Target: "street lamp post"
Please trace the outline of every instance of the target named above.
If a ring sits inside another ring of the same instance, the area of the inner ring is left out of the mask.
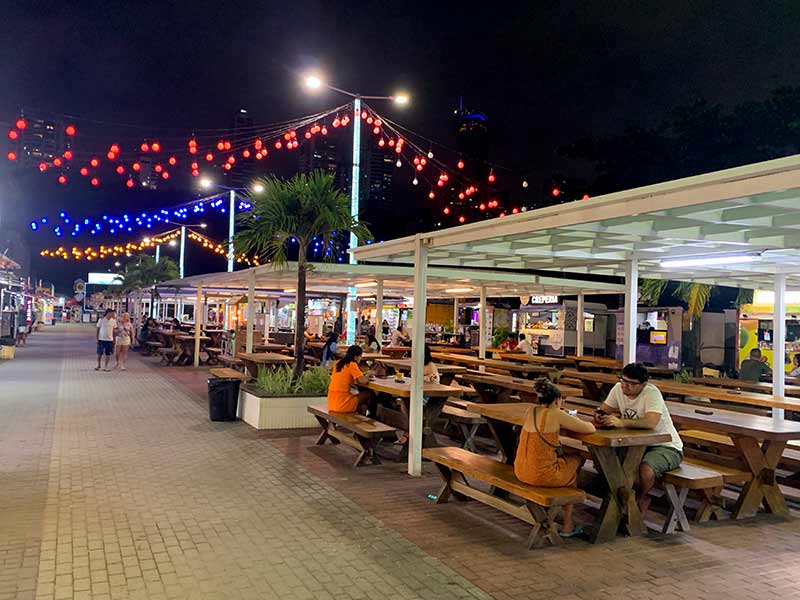
[[[351,217],[357,220],[359,213],[361,136],[361,122],[362,100],[389,100],[399,105],[406,105],[409,101],[408,95],[400,93],[392,96],[367,96],[347,91],[324,82],[320,76],[310,75],[304,79],[305,86],[314,90],[325,87],[331,90],[353,98],[353,145],[351,195]],[[347,344],[351,345],[355,343],[357,316],[355,311],[356,291],[355,287],[349,287],[346,305],[348,313],[347,318]],[[351,230],[349,248],[353,251],[358,245],[358,238]],[[349,255],[349,264],[357,264],[355,257],[351,251]]]

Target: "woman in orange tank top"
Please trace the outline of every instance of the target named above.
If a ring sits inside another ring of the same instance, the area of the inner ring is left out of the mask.
[[[562,410],[563,399],[557,386],[545,378],[540,378],[535,383],[538,404],[527,411],[520,435],[514,467],[517,478],[530,485],[542,487],[577,487],[577,475],[584,459],[577,455],[563,455],[563,449],[558,438],[561,428],[579,433],[591,433],[595,431],[594,425],[571,415]],[[582,533],[581,528],[575,528],[573,520],[573,505],[564,505],[564,519],[561,536],[570,537]]]

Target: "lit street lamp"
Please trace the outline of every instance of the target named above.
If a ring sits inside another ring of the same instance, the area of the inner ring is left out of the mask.
[[[389,100],[400,106],[409,104],[409,96],[404,93],[398,93],[392,96],[378,96],[357,94],[334,86],[326,82],[318,74],[309,74],[304,79],[305,86],[311,90],[318,90],[324,87],[353,98],[353,144],[351,198],[351,215],[353,219],[357,219],[359,212],[361,133],[361,100]],[[357,314],[355,310],[356,296],[356,288],[351,287],[348,291],[347,306],[347,342],[350,346],[355,343]],[[354,250],[358,244],[358,237],[351,231],[349,249]],[[351,251],[349,255],[349,263],[354,265],[357,261]]]

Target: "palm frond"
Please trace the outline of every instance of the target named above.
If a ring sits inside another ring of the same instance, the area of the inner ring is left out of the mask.
[[[752,304],[754,299],[754,290],[745,288],[739,288],[735,304],[737,308],[747,304]]]
[[[688,306],[687,313],[690,319],[695,319],[699,318],[709,300],[712,290],[712,286],[707,284],[695,283],[681,282],[675,290],[674,295],[686,302]]]
[[[659,304],[659,300],[665,289],[668,283],[668,280],[656,279],[639,279],[639,296],[641,301],[646,304],[654,306]]]

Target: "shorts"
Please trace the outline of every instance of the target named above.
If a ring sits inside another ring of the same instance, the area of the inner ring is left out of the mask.
[[[655,473],[656,478],[660,478],[667,472],[679,467],[682,461],[683,456],[681,452],[674,448],[669,446],[654,446],[648,447],[642,459],[642,463],[649,465]]]
[[[110,356],[114,354],[114,341],[97,341],[97,355],[99,356],[104,354]]]

